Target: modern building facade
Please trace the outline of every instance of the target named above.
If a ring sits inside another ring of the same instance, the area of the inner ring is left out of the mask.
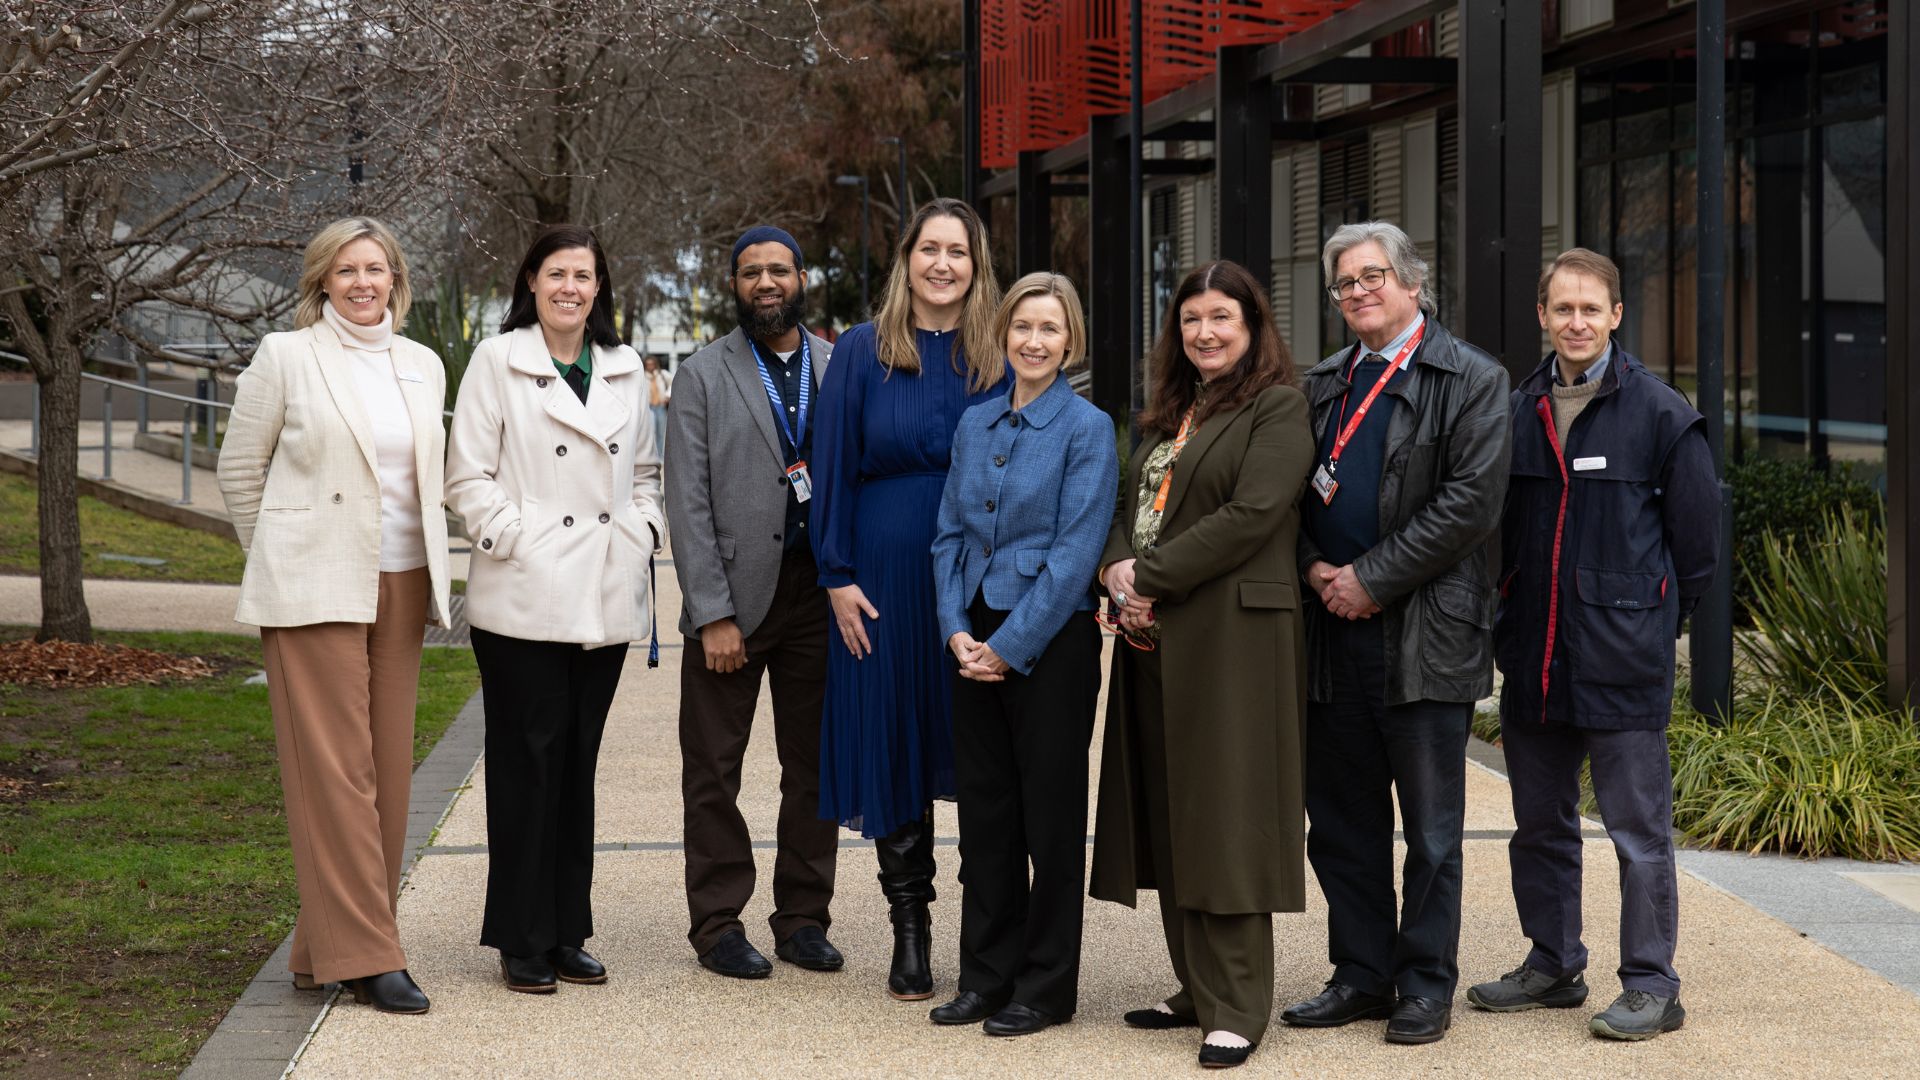
[[[1130,406],[1134,368],[1181,273],[1213,257],[1233,258],[1266,275],[1279,324],[1300,361],[1311,362],[1345,343],[1345,326],[1324,296],[1319,246],[1341,222],[1382,217],[1406,227],[1433,265],[1441,320],[1521,372],[1543,353],[1532,293],[1542,261],[1577,243],[1611,255],[1622,269],[1628,294],[1619,341],[1692,397],[1701,389],[1702,347],[1719,356],[1727,458],[1759,454],[1846,463],[1889,495],[1894,680],[1905,687],[1920,670],[1920,645],[1906,632],[1909,545],[1909,351],[1919,310],[1909,171],[1916,137],[1910,68],[1920,10],[1891,0],[1082,0],[970,0],[970,194],[1016,230],[1016,270],[1080,263],[1081,253],[1056,250],[1055,222],[1086,213],[1095,400],[1120,416]],[[1139,240],[1129,245],[1133,8],[1141,11]],[[1721,161],[1719,225],[1698,219],[1702,124]],[[1716,78],[1702,79],[1701,43],[1720,41],[1725,60]]]

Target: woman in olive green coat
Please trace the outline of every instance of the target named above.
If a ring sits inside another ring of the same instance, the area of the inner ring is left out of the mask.
[[[1126,640],[1115,649],[1100,779],[1091,895],[1133,907],[1137,888],[1158,889],[1169,953],[1181,989],[1162,1004],[1125,1014],[1136,1028],[1201,1027],[1200,1064],[1218,1067],[1244,1063],[1265,1031],[1274,994],[1271,912],[1304,910],[1304,818],[1301,767],[1304,659],[1295,556],[1299,498],[1313,457],[1308,406],[1292,382],[1292,366],[1257,280],[1236,264],[1218,261],[1195,270],[1179,287],[1153,356],[1154,390],[1123,486],[1100,573]]]

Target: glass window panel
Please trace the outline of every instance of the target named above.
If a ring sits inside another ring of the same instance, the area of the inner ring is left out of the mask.
[[[1808,326],[1807,289],[1810,266],[1807,243],[1808,203],[1805,192],[1807,136],[1802,132],[1785,132],[1754,140],[1751,174],[1751,244],[1745,252],[1753,278],[1755,316],[1751,352],[1755,360],[1751,419],[1761,451],[1773,456],[1806,454],[1805,401]]]
[[[1876,470],[1884,468],[1886,435],[1885,384],[1886,346],[1886,223],[1884,157],[1886,143],[1884,118],[1825,127],[1820,241],[1823,245],[1821,339],[1812,351],[1824,368],[1827,403],[1826,415],[1829,453],[1836,460],[1854,460]]]
[[[1612,237],[1611,168],[1608,164],[1584,165],[1579,172],[1579,199],[1577,243],[1603,254],[1610,254],[1613,248]]]
[[[1672,331],[1667,379],[1697,404],[1698,368],[1697,334],[1698,214],[1696,186],[1698,181],[1697,152],[1688,150],[1674,154],[1673,204],[1674,222],[1672,253]]]
[[[1657,372],[1666,373],[1669,363],[1670,283],[1668,273],[1669,233],[1669,198],[1666,154],[1626,160],[1618,164],[1619,206],[1615,260],[1621,270],[1623,282],[1624,319],[1616,340]]]
[[[1878,63],[1826,74],[1821,77],[1821,104],[1824,111],[1833,111],[1880,104],[1882,100],[1881,69]]]

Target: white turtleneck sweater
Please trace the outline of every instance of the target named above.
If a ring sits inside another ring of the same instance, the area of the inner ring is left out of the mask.
[[[364,326],[350,321],[329,302],[323,305],[323,317],[339,338],[352,370],[354,383],[372,431],[381,491],[381,534],[380,571],[399,572],[427,566],[427,559],[411,417],[392,362],[392,314],[387,311],[378,325]]]

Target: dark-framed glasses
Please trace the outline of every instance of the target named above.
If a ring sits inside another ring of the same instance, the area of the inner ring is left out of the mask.
[[[756,264],[739,268],[735,273],[735,277],[743,282],[756,283],[764,276],[778,282],[785,282],[795,274],[795,267],[790,264],[778,264],[760,265]]]
[[[1368,293],[1376,291],[1384,285],[1389,269],[1377,267],[1367,267],[1358,277],[1344,278],[1336,281],[1328,287],[1327,292],[1331,299],[1337,303],[1349,298],[1353,295],[1356,289]]]

